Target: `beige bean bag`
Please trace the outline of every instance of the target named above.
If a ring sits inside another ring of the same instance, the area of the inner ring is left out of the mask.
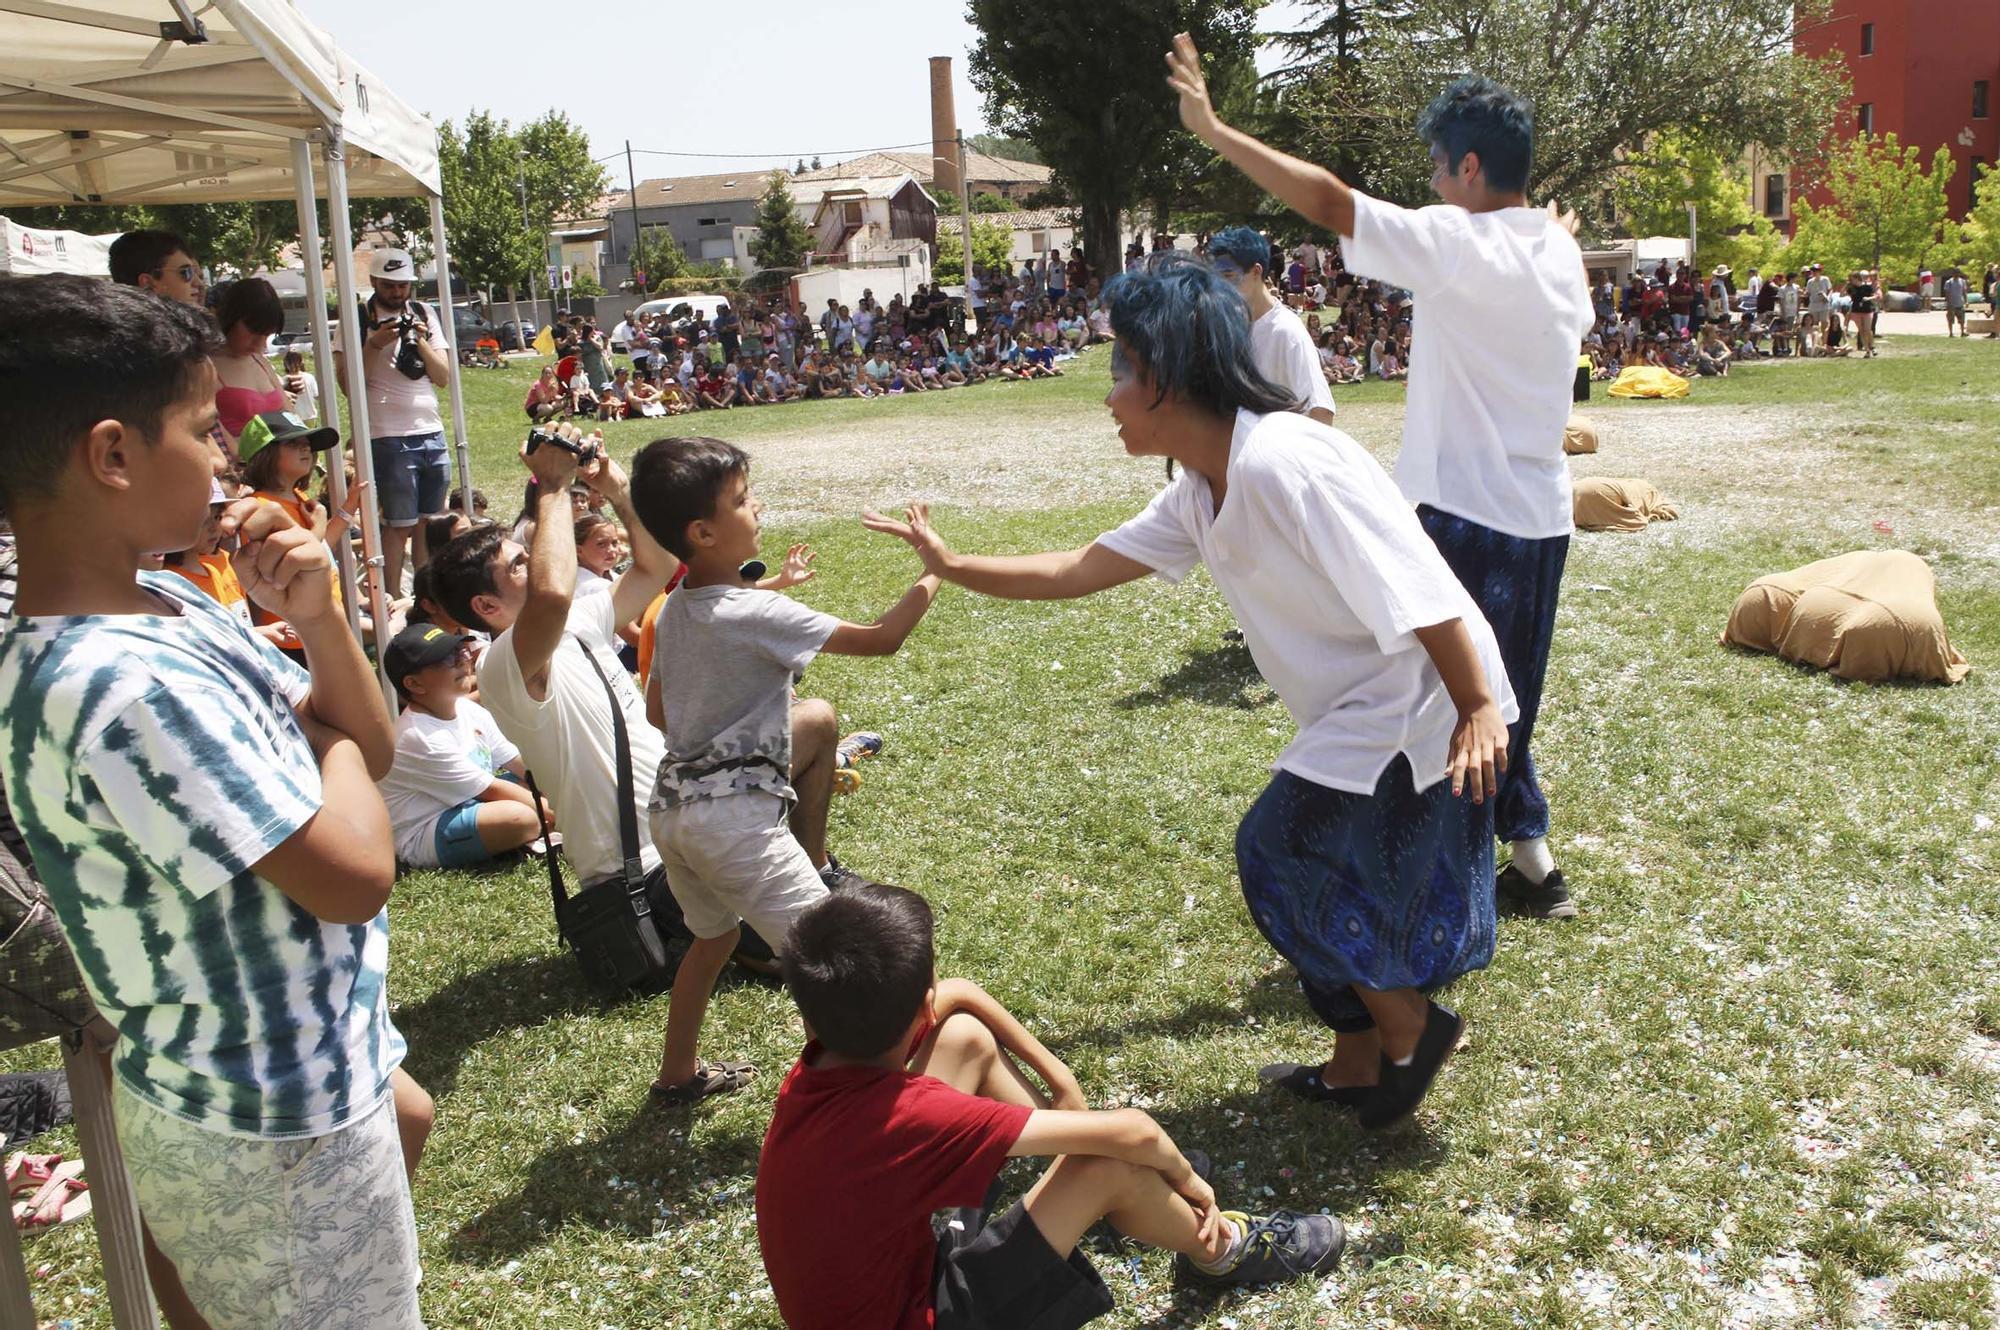
[[[1590,531],[1643,531],[1650,521],[1672,521],[1678,518],[1678,510],[1643,479],[1588,477],[1573,481],[1573,520],[1579,529]]]
[[[1906,551],[1858,551],[1758,579],[1737,599],[1721,641],[1726,644],[1768,652],[1854,680],[1879,681],[1902,678],[1947,683],[1962,681],[1971,667],[1950,644],[1936,603],[1934,576],[1923,558]]]
[[[1596,426],[1589,418],[1579,414],[1572,414],[1565,428],[1563,444],[1564,452],[1569,455],[1592,454],[1598,452],[1598,436]]]

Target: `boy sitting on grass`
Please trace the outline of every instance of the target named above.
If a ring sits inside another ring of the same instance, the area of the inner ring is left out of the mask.
[[[1136,1241],[1176,1251],[1181,1275],[1197,1283],[1246,1284],[1323,1275],[1337,1264],[1346,1236],[1337,1218],[1280,1211],[1260,1217],[1219,1209],[1203,1163],[1190,1163],[1156,1121],[1138,1109],[1090,1112],[1072,1073],[988,995],[966,980],[935,980],[932,909],[913,891],[873,883],[828,897],[799,916],[784,945],[783,974],[812,1039],[779,1091],[757,1171],[756,1210],[761,1251],[780,1313],[791,1330],[981,1330],[1071,1330],[1111,1310],[1112,1297],[1078,1243],[1100,1218]],[[988,1217],[997,1177],[1009,1157],[1057,1157],[1025,1197],[996,1220]],[[1054,1104],[1025,1079],[1017,1058],[1048,1084]]]
[[[384,663],[404,708],[395,723],[395,762],[381,784],[399,860],[414,867],[466,867],[486,863],[538,840],[554,815],[528,791],[523,759],[490,713],[470,696],[476,689],[477,642],[472,638],[434,624],[416,623],[404,628],[386,647]]]
[[[930,607],[940,581],[927,573],[872,625],[850,624],[748,583],[739,570],[758,553],[761,505],[750,492],[748,457],[731,443],[709,438],[669,438],[649,443],[635,458],[631,483],[632,507],[647,532],[686,565],[686,575],[656,618],[653,681],[663,707],[667,748],[649,807],[653,836],[674,897],[695,940],[675,974],[660,1074],[651,1090],[658,1101],[674,1105],[741,1088],[755,1072],[746,1064],[697,1062],[695,1048],[711,990],[737,945],[740,920],[778,947],[797,915],[828,893],[863,880],[831,861],[823,874],[786,825],[797,794],[791,782],[793,687],[799,673],[821,651],[864,656],[894,654]]]
[[[142,569],[156,553],[194,546],[210,509],[216,330],[202,311],[87,277],[45,276],[0,283],[0,499],[18,537],[19,593],[0,653],[5,786],[94,1002],[116,1029],[116,1127],[148,1228],[212,1330],[301,1326],[418,1330],[419,1255],[406,1171],[422,1141],[399,1139],[398,1090],[429,1102],[398,1070],[405,1049],[386,1006],[387,902],[395,875],[388,820],[374,780],[388,771],[394,744],[381,692],[334,599],[328,548],[275,505],[239,500],[221,515],[222,532],[240,540],[233,567],[252,599],[293,626],[309,669],[295,666],[183,578]]]

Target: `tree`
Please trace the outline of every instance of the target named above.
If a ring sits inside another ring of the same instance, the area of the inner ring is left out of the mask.
[[[970,210],[975,214],[996,214],[1017,211],[1017,204],[991,191],[981,191],[973,196],[970,203]]]
[[[685,254],[666,226],[642,227],[631,261],[636,281],[641,290],[654,291],[663,282],[689,275],[690,267]]]
[[[1033,144],[1023,139],[987,133],[968,135],[965,141],[968,149],[991,157],[1037,164],[1045,164]]]
[[[754,224],[760,229],[748,246],[751,257],[762,269],[794,269],[800,267],[811,250],[813,238],[809,229],[799,215],[783,171],[771,173],[767,189],[760,201]]]
[[[1413,129],[1421,108],[1449,83],[1470,72],[1488,75],[1532,97],[1537,130],[1533,198],[1592,199],[1624,170],[1629,156],[1662,131],[1684,131],[1732,156],[1754,141],[1804,167],[1815,155],[1846,93],[1845,70],[1837,53],[1814,59],[1793,51],[1794,28],[1824,19],[1829,0],[1711,0],[1691,10],[1682,0],[1410,0],[1393,5],[1350,3],[1349,12],[1374,25],[1353,71],[1330,61],[1297,66],[1285,81],[1285,112],[1295,130],[1285,145],[1319,162],[1345,161],[1356,182],[1374,193],[1408,204],[1428,201],[1431,164]],[[1321,3],[1313,32],[1338,42],[1338,5]]]
[[[1894,134],[1858,136],[1829,156],[1824,184],[1830,198],[1823,209],[1801,201],[1793,247],[1804,259],[1826,263],[1834,271],[1873,267],[1886,283],[1889,272],[1909,280],[1937,254],[1953,248],[1958,240],[1955,228],[1948,228],[1950,215],[1946,190],[1957,164],[1946,147],[1938,146],[1926,171],[1921,150],[1913,145],[1903,146]]]
[[[1968,266],[1975,265],[1981,268],[1987,263],[2000,262],[2000,165],[1988,165],[1980,169],[1973,182],[1974,206],[1965,219],[1961,232],[1961,244],[1957,261]]]
[[[480,288],[516,283],[546,264],[546,222],[533,231],[523,219],[517,183],[522,157],[522,145],[505,123],[484,110],[472,112],[461,129],[448,120],[439,127],[440,159],[444,210],[454,268],[469,285]]]
[[[1011,268],[1013,235],[1009,228],[998,223],[979,220],[976,216],[972,223],[974,263],[981,268]],[[950,284],[962,284],[965,279],[962,238],[957,230],[947,230],[941,227],[938,232],[932,275],[935,281]]]
[[[525,180],[529,224],[543,234],[555,220],[601,216],[601,204],[610,184],[605,167],[592,159],[588,138],[563,112],[552,110],[520,127],[518,140],[521,158],[516,172]]]
[[[988,121],[1015,126],[1066,185],[1080,210],[1085,255],[1101,273],[1120,268],[1121,213],[1136,201],[1151,201],[1147,171],[1193,141],[1179,127],[1176,105],[1164,81],[1162,58],[1174,33],[1185,30],[1218,59],[1217,74],[1250,68],[1256,0],[1096,0],[1089,4],[1050,7],[1035,0],[970,0],[968,15],[980,34],[969,56],[972,82],[985,96]]]
[[[1740,272],[1754,267],[1769,271],[1786,242],[1773,225],[1749,206],[1749,180],[1737,158],[1682,131],[1667,130],[1651,138],[1644,151],[1629,156],[1625,171],[1614,180],[1613,195],[1617,219],[1632,236],[1683,235],[1688,231],[1687,205],[1695,206],[1698,247],[1694,266],[1703,273],[1722,263]]]

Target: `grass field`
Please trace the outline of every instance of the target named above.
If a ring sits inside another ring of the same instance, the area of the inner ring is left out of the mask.
[[[1232,833],[1292,726],[1242,649],[1222,643],[1227,611],[1200,575],[1179,590],[1149,581],[1081,603],[1017,606],[949,591],[898,658],[816,662],[801,687],[889,741],[833,815],[835,849],[862,873],[922,889],[940,909],[941,971],[977,978],[1071,1064],[1097,1105],[1140,1104],[1219,1161],[1218,1191],[1229,1204],[1331,1208],[1353,1231],[1350,1261],[1326,1284],[1208,1298],[1176,1292],[1163,1256],[1110,1246],[1094,1254],[1121,1302],[1107,1327],[1744,1327],[1993,1325],[2000,1255],[2000,908],[1994,888],[2000,777],[2000,470],[1991,346],[1899,338],[1880,361],[1753,366],[1679,404],[1593,404],[1605,444],[1578,472],[1649,477],[1683,506],[1684,520],[1637,535],[1582,535],[1573,546],[1537,752],[1582,918],[1564,925],[1504,924],[1495,964],[1453,990],[1472,1037],[1414,1124],[1381,1137],[1259,1086],[1260,1063],[1318,1055],[1328,1041],[1246,916],[1233,878]],[[554,948],[545,883],[527,866],[496,874],[415,873],[396,892],[391,987],[413,1074],[438,1097],[438,1126],[415,1191],[429,1323],[438,1327],[775,1327],[750,1210],[756,1152],[799,1025],[778,989],[731,978],[713,1006],[704,1048],[764,1067],[754,1091],[677,1113],[647,1107],[666,999],[602,1002]],[[753,450],[773,548],[809,538],[823,553],[803,601],[851,617],[884,609],[917,571],[906,549],[860,530],[854,508],[937,494],[952,500],[936,520],[959,548],[1002,552],[1084,542],[1135,509],[1159,470],[1121,457],[1103,412],[1101,352],[1058,384],[985,386],[933,398],[756,409],[698,422]],[[1756,575],[1851,549],[1894,545],[1930,558],[1953,637],[1976,671],[1957,688],[1854,685],[1715,645],[1732,599]],[[523,368],[469,376],[477,480],[511,518]],[[109,1325],[87,1224],[32,1242],[44,1317]],[[1403,390],[1378,383],[1341,396],[1341,425],[1391,458]],[[608,431],[620,456],[658,430],[645,421]]]

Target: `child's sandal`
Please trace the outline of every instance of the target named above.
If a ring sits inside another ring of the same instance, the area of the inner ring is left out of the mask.
[[[662,1086],[656,1083],[649,1088],[649,1095],[654,1103],[664,1107],[676,1107],[692,1104],[708,1097],[729,1093],[745,1088],[757,1073],[753,1064],[736,1062],[699,1062],[692,1078],[675,1086]]]
[[[21,1151],[8,1156],[5,1165],[5,1175],[8,1194],[13,1197],[37,1190],[47,1182],[63,1159],[61,1154],[36,1155]]]
[[[82,1218],[91,1212],[92,1201],[87,1185],[79,1176],[84,1168],[81,1160],[59,1165],[31,1199],[14,1204],[13,1217],[17,1229],[24,1234],[43,1232]]]

